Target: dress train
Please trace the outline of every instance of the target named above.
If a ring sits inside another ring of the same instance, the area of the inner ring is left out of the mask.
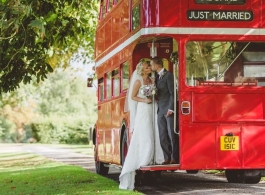
[[[137,106],[137,111],[135,121],[134,130],[125,162],[122,168],[122,171],[119,178],[120,182],[119,189],[133,190],[134,188],[135,179],[136,171],[142,166],[157,164],[161,164],[164,160],[162,149],[160,145],[159,135],[158,130],[156,119],[157,115],[156,112],[153,116],[153,111],[156,110],[156,105],[143,103],[139,102]],[[155,126],[153,129],[153,124]]]

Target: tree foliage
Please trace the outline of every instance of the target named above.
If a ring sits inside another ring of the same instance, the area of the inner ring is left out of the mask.
[[[98,4],[98,0],[0,0],[0,93],[11,91],[17,88],[21,82],[28,83],[36,76],[37,81],[44,80],[49,72],[52,72],[56,65],[66,65],[68,60],[77,52],[80,59],[93,59],[94,43],[94,36],[97,19]]]
[[[22,84],[20,86],[17,90],[7,93],[0,94],[0,122],[0,141],[11,142],[24,142],[31,138],[39,142],[46,143],[50,143],[54,142],[61,143],[84,143],[88,142],[88,133],[89,127],[93,126],[97,118],[96,97],[96,93],[95,89],[89,88],[86,87],[86,81],[81,78],[77,78],[71,69],[67,68],[66,70],[58,69],[47,75],[47,79],[38,83],[34,82],[28,85]]]
[[[18,142],[22,142],[26,135],[25,136],[24,126],[32,122],[37,114],[35,111],[37,107],[36,102],[31,94],[33,90],[33,85],[21,85],[21,87],[16,90],[9,93],[0,94],[0,129],[2,128],[4,130],[2,133],[1,139],[10,142],[10,141],[18,143]]]

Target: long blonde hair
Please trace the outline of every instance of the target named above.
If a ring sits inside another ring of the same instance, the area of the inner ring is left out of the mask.
[[[139,63],[137,64],[136,69],[138,75],[142,75],[143,73],[143,65],[144,63],[148,64],[150,62],[144,59],[141,59]]]

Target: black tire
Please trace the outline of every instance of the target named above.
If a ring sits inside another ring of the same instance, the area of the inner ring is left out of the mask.
[[[150,184],[155,183],[158,178],[156,171],[148,171],[143,174],[143,175],[145,182]]]
[[[156,179],[161,179],[162,175],[162,173],[161,175],[162,171],[154,171],[153,173]]]
[[[186,173],[191,174],[196,174],[200,171],[196,170],[186,170]]]
[[[135,185],[151,185],[155,184],[157,179],[158,179],[160,175],[161,176],[159,173],[161,171],[148,171],[144,172],[139,170],[136,171],[135,181]]]
[[[260,182],[261,178],[261,174],[259,172],[259,174],[254,176],[250,176],[246,177],[244,183],[249,184],[256,184]]]
[[[125,129],[122,139],[121,144],[121,165],[123,165],[125,161],[126,156],[128,151],[128,142],[127,133]]]
[[[245,179],[245,171],[243,170],[226,170],[225,173],[227,179],[229,183],[244,183]]]
[[[101,161],[96,161],[95,164],[96,169],[96,173],[102,175],[107,175],[109,170],[109,167],[105,166],[105,163],[99,162]]]
[[[143,174],[141,170],[136,170],[135,181],[135,186],[140,186],[142,183],[142,174]]]

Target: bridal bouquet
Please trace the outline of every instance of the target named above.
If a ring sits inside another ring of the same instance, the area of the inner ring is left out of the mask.
[[[144,85],[140,87],[140,94],[141,94],[150,99],[157,93],[157,89],[155,85],[153,84],[149,85]]]

